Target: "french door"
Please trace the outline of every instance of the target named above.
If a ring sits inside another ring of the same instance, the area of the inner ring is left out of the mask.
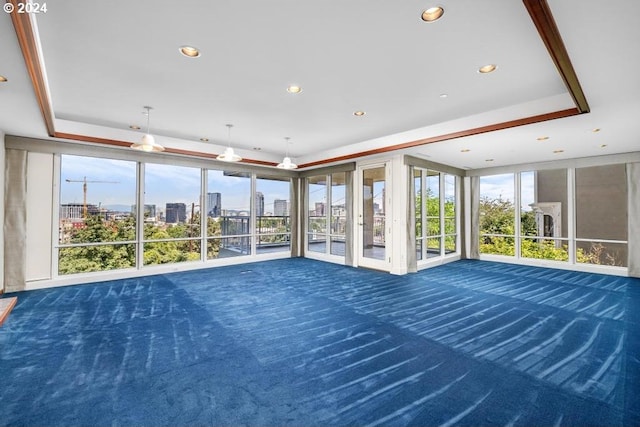
[[[387,202],[388,198],[387,191],[390,187],[389,183],[390,166],[387,162],[373,165],[360,166],[358,170],[359,182],[357,231],[358,235],[358,253],[357,258],[359,266],[382,270],[389,271],[391,266],[391,254],[388,247],[390,240],[390,231],[391,225],[389,216],[390,210]]]

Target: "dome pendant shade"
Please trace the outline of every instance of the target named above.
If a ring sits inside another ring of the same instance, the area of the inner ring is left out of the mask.
[[[134,149],[146,152],[160,152],[164,151],[164,147],[161,146],[155,143],[154,137],[150,134],[145,134],[142,139],[141,143],[135,143],[131,145],[131,148]]]
[[[163,146],[155,143],[155,138],[149,132],[150,111],[152,107],[145,106],[147,118],[147,132],[142,138],[141,142],[132,144],[130,148],[141,151],[148,152],[161,152],[165,150]]]
[[[217,156],[217,160],[219,160],[229,162],[237,162],[241,160],[243,158],[236,154],[235,153],[232,147],[228,147],[223,154]]]
[[[221,161],[230,162],[238,162],[242,160],[242,157],[236,154],[231,146],[231,128],[234,126],[231,124],[227,124],[226,126],[228,129],[228,146],[225,150],[223,154],[217,156],[216,159]]]
[[[296,164],[292,163],[291,159],[288,157],[284,157],[283,161],[277,165],[278,168],[283,169],[296,169],[298,166]]]
[[[288,149],[289,142],[290,138],[285,136],[286,152],[285,156],[282,162],[277,165],[277,168],[284,169],[296,169],[298,166],[292,162],[289,156]]]

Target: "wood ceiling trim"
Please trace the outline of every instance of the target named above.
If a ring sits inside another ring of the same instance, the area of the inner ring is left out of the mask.
[[[321,160],[299,165],[301,169],[378,154],[495,131],[551,120],[568,117],[589,112],[589,107],[552,14],[546,0],[523,0],[526,7],[555,65],[574,101],[576,108],[568,109],[490,125],[379,148]],[[122,141],[75,134],[55,132],[55,117],[47,88],[47,84],[40,59],[39,45],[35,35],[29,14],[12,13],[11,17],[40,108],[49,136],[71,140],[123,147],[130,146],[131,142]],[[165,148],[166,153],[213,159],[218,155],[209,153],[171,148]],[[243,159],[241,163],[276,167],[277,163],[251,159]],[[18,9],[18,3],[25,3],[25,0],[8,0]]]
[[[580,114],[577,108],[572,108],[553,112],[504,122],[460,131],[436,136],[417,140],[400,144],[379,148],[317,161],[299,165],[300,168],[305,168],[317,166],[329,163],[355,159],[360,157],[379,154],[404,149],[465,137],[517,127],[545,121],[568,117]]]
[[[48,135],[53,137],[55,133],[54,120],[54,116],[51,102],[47,88],[48,88],[40,58],[39,44],[34,36],[34,32],[31,20],[31,14],[25,13],[16,13],[19,9],[18,3],[26,3],[26,0],[8,0],[14,7],[14,12],[10,14],[16,33],[17,37],[25,62],[46,127]]]
[[[585,95],[579,82],[578,78],[548,4],[546,0],[523,0],[532,20],[538,31],[540,36],[546,47],[558,71],[574,101],[574,102],[580,113],[588,113],[590,109]]]
[[[56,132],[52,137],[83,142],[88,142],[119,147],[130,147],[132,143],[118,140],[108,139],[89,136],[58,132]],[[216,160],[218,154],[212,153],[207,153],[195,151],[166,147],[163,153],[174,154],[209,159]],[[244,158],[240,163],[265,166],[277,166],[277,163],[253,159],[248,159]]]

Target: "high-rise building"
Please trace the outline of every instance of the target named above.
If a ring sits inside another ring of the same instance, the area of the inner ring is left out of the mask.
[[[277,216],[289,216],[289,203],[287,200],[279,199],[275,199],[274,202],[274,215]]]
[[[155,220],[156,214],[156,205],[154,204],[145,204],[144,207],[144,217],[147,218],[154,218]],[[133,216],[137,216],[137,205],[131,205],[131,212]]]
[[[85,205],[80,203],[72,203],[68,204],[60,204],[60,219],[83,219],[84,215]],[[98,206],[91,204],[87,204],[86,207],[87,215],[96,215],[100,213],[100,209]]]
[[[325,209],[325,203],[323,202],[315,202],[315,215],[318,216],[322,216],[326,214]]]
[[[222,215],[221,193],[217,192],[207,193],[207,208],[206,212],[209,217],[218,217]]]
[[[264,214],[264,196],[262,192],[256,192],[255,195],[255,206],[256,216],[263,216]]]
[[[166,203],[165,223],[182,223],[186,222],[186,207],[185,203]]]

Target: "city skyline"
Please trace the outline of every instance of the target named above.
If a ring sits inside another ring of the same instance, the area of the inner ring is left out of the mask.
[[[64,155],[61,164],[60,204],[83,203],[83,179],[87,179],[87,204],[104,207],[117,206],[122,208],[136,205],[136,162],[98,158]],[[145,163],[145,186],[144,205],[156,205],[158,209],[164,210],[167,203],[184,203],[189,206],[193,203],[199,206],[195,210],[199,212],[200,198],[200,169],[187,167]],[[250,211],[250,179],[243,176],[231,176],[218,170],[209,170],[208,188],[207,193],[222,193],[222,209],[230,211]],[[275,180],[259,179],[258,186],[264,197],[264,212],[273,213],[275,200],[280,199],[289,200],[289,188],[288,181],[281,181]],[[205,193],[205,204],[208,197]]]

